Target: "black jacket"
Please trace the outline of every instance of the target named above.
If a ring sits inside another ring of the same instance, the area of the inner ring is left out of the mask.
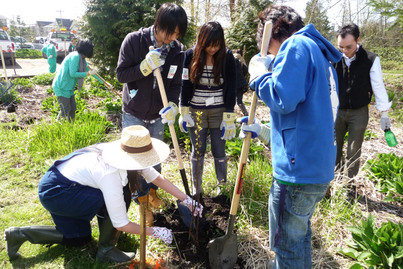
[[[124,83],[123,92],[123,111],[143,120],[152,120],[160,117],[159,112],[163,106],[160,93],[158,89],[158,84],[156,89],[153,89],[154,79],[153,73],[144,78],[140,70],[140,63],[144,60],[146,55],[149,51],[149,46],[153,45],[150,36],[151,27],[147,28],[142,28],[139,30],[128,34],[121,45],[116,73],[119,82]],[[183,47],[180,42],[175,41],[175,46],[171,48],[163,66],[162,75],[166,93],[168,100],[178,104],[180,91],[182,80],[183,63],[184,59]],[[138,90],[135,96],[132,99],[129,94],[131,90]],[[168,79],[168,72],[177,68],[173,76]]]
[[[370,103],[373,93],[370,78],[370,70],[377,55],[371,52],[367,51],[361,46],[360,47],[356,54],[356,59],[352,61],[349,68],[345,63],[344,57],[340,62],[334,64],[338,77],[340,109],[356,109],[367,105]]]
[[[237,78],[236,80],[235,60],[233,55],[231,51],[227,49],[224,63],[222,66],[222,72],[221,72],[224,82],[223,86],[224,96],[224,105],[227,112],[233,112],[236,100],[236,86]],[[195,89],[195,84],[192,83],[190,79],[183,80],[181,95],[181,106],[190,106],[190,102],[193,96]],[[193,57],[193,48],[185,51],[185,60],[184,67],[189,69],[189,76],[190,78],[190,65],[192,61]]]

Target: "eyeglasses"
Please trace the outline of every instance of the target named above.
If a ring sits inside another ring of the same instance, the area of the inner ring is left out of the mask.
[[[350,51],[357,48],[357,46],[355,45],[349,45],[351,46],[341,47],[339,45],[338,49],[341,51]]]

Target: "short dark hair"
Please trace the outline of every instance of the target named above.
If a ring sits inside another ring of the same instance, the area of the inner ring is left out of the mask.
[[[176,27],[180,28],[179,29],[180,35],[179,39],[182,40],[187,30],[188,21],[187,20],[187,16],[185,10],[180,6],[176,4],[172,3],[165,3],[158,9],[155,20],[154,25],[156,31],[161,31],[165,32],[170,35],[175,33]]]
[[[293,8],[286,6],[268,5],[263,11],[259,12],[258,16],[259,20],[258,28],[256,38],[257,44],[260,50],[263,34],[264,26],[267,21],[271,21],[273,26],[272,27],[272,37],[276,40],[283,41],[289,37],[294,33],[304,27],[304,23],[301,17]]]
[[[345,38],[347,34],[352,34],[350,35],[354,36],[355,41],[357,41],[360,35],[360,31],[358,26],[357,25],[353,23],[350,23],[345,25],[340,29],[338,30],[337,35],[338,36],[342,36],[340,37]]]
[[[88,58],[92,58],[93,56],[93,48],[94,46],[92,42],[88,39],[82,39],[80,40],[79,40],[76,46],[76,51],[81,54],[85,57]]]

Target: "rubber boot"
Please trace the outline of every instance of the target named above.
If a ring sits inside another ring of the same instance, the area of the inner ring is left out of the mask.
[[[147,204],[146,209],[146,226],[150,227],[153,226],[154,218],[149,206],[149,204]],[[139,203],[147,203],[147,195],[145,195],[137,198]],[[139,212],[141,215],[141,209],[139,205]]]
[[[156,189],[150,188],[149,193],[149,203],[150,203],[152,207],[157,208],[161,207],[165,207],[165,203],[159,198],[156,192]]]
[[[222,184],[224,183],[225,185],[227,178],[227,163],[228,159],[227,157],[224,157],[220,158],[214,158],[215,170],[216,177],[219,183]]]
[[[244,104],[242,103],[243,104],[238,104],[239,107],[244,115],[244,116],[248,116],[248,112]]]
[[[116,230],[113,226],[109,216],[100,217],[102,216],[97,216],[98,218],[99,234],[99,238],[97,256],[97,260],[100,262],[109,262],[118,263],[127,262],[134,258],[135,254],[134,252],[124,252],[120,250],[115,247],[121,233],[120,231]]]
[[[217,180],[219,185],[217,186],[216,193],[217,196],[221,194],[221,190],[220,185],[225,185],[227,182],[227,157],[222,157],[224,158],[214,158],[215,170]]]
[[[62,243],[63,238],[63,234],[56,230],[55,226],[29,226],[25,227],[12,227],[5,230],[5,239],[7,242],[7,251],[10,261],[18,258],[21,256],[18,251],[21,245],[26,241],[28,241],[33,244],[58,244]]]
[[[203,193],[202,182],[202,178],[204,163],[204,156],[202,157],[196,158],[192,158],[191,164],[192,168],[193,191],[193,193],[194,195]]]

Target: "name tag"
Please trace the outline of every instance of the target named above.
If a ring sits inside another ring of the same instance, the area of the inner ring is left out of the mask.
[[[167,78],[171,79],[173,78],[175,74],[177,69],[177,65],[171,65],[169,70]]]
[[[182,79],[183,80],[189,80],[189,69],[187,68],[183,68]]]
[[[208,106],[214,104],[215,99],[213,98],[215,97],[209,97],[211,98],[207,98],[205,104],[206,102],[206,106]]]

